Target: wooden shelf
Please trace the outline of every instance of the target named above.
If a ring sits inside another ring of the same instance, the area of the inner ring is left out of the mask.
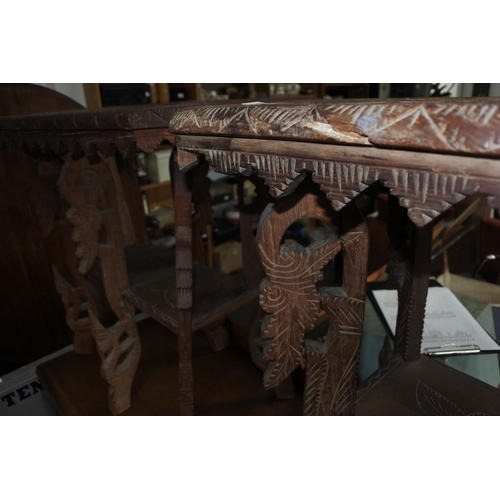
[[[140,190],[143,192],[160,187],[170,185],[171,181],[169,180],[167,181],[159,182],[155,182],[143,185],[140,185]]]

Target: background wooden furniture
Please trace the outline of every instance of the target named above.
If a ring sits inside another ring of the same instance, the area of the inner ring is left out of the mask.
[[[130,241],[123,227],[124,215],[119,179],[112,162],[116,147],[127,160],[137,146],[144,151],[152,151],[165,140],[169,140],[168,123],[177,107],[171,106],[157,107],[158,114],[152,108],[117,110],[84,111],[63,115],[49,114],[0,120],[2,146],[11,148],[24,147],[35,156],[43,158],[47,155],[64,158],[66,163],[55,161],[53,172],[61,197],[58,213],[65,214],[64,222],[73,225],[72,240],[77,246],[71,250],[69,240],[62,267],[69,269],[54,268],[56,284],[67,310],[67,319],[75,334],[75,345],[92,335],[102,360],[102,373],[109,385],[109,402],[112,413],[121,413],[130,406],[130,390],[141,352],[140,341],[133,318],[135,308],[143,311],[171,330],[179,332],[180,378],[190,380],[191,365],[190,356],[191,334],[193,330],[205,330],[214,350],[222,349],[228,341],[223,322],[226,315],[257,296],[258,291],[218,271],[196,263],[193,273],[183,273],[182,259],[176,261],[181,277],[175,286],[176,263],[173,252]],[[177,256],[187,252],[191,257],[193,228],[191,200],[195,207],[195,215],[203,215],[208,222],[211,216],[207,181],[202,178],[186,179],[174,168],[174,195],[185,202],[177,212],[176,250]],[[193,286],[195,298],[188,322],[178,318],[176,302],[184,303],[183,288]],[[99,301],[89,280],[96,274],[103,284],[106,300]],[[181,393],[181,413],[192,413],[192,393]],[[46,223],[50,229],[55,223],[55,211],[48,214]],[[100,304],[106,304],[113,314],[109,317],[102,314]],[[150,126],[159,123],[163,126],[151,131]],[[49,195],[45,204],[53,202]]]
[[[357,98],[378,97],[378,84],[362,83],[311,83],[289,84],[272,83],[224,84],[182,83],[177,84],[171,83],[156,83],[151,85],[150,96],[151,104],[164,104],[178,100],[175,94],[176,88],[185,90],[184,98],[188,101],[202,101],[207,99],[206,94],[210,91],[219,93],[219,99],[225,93],[227,99],[240,99],[291,98],[295,99],[312,98]],[[102,108],[101,85],[107,84],[89,83],[83,84],[88,108]],[[300,91],[290,87],[300,85]],[[228,90],[234,94],[227,94]]]
[[[2,278],[0,324],[0,376],[7,373],[55,351],[71,343],[72,335],[64,320],[64,309],[55,287],[43,229],[40,224],[40,218],[44,214],[37,207],[35,191],[38,179],[35,174],[36,165],[23,151],[0,150],[0,233],[2,241],[0,272]],[[68,98],[51,90],[27,84],[20,85],[0,84],[0,116],[9,116],[37,112],[80,109],[80,105]]]
[[[59,226],[55,230],[51,220],[57,206],[51,195],[50,185],[54,180],[54,158],[50,155],[34,158],[21,151],[2,149],[0,153],[0,178],[2,186],[0,228],[3,240],[2,251],[2,298],[0,349],[2,374],[34,361],[71,343],[73,336],[63,320],[64,309],[56,289],[50,263],[55,263],[60,270],[64,269],[64,237]],[[41,86],[28,84],[0,84],[0,116],[26,115],[32,113],[67,111],[83,109],[79,104],[63,95]],[[117,179],[120,196],[119,201],[125,240],[144,242],[146,238],[141,200],[137,195],[137,181],[133,158],[124,160],[120,157],[110,160]],[[90,350],[91,337],[87,337],[76,349]]]

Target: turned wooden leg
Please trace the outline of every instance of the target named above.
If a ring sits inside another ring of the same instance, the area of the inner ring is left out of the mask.
[[[192,359],[192,327],[191,322],[193,277],[192,276],[192,225],[191,220],[192,202],[192,195],[186,184],[185,174],[180,171],[178,167],[182,168],[197,162],[197,157],[181,151],[174,153],[174,166],[173,170],[176,236],[176,276],[178,323],[179,380],[180,415],[193,415],[194,409]]]
[[[224,349],[229,346],[230,342],[228,331],[224,325],[224,320],[212,324],[202,330],[206,336],[213,351],[218,352]]]

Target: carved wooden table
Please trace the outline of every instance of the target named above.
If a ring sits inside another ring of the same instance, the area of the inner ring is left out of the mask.
[[[187,104],[170,105],[82,110],[5,118],[0,118],[0,147],[22,150],[30,156],[24,161],[31,164],[26,180],[32,187],[32,200],[45,236],[54,236],[55,244],[49,246],[64,257],[52,260],[66,265],[52,266],[56,284],[66,309],[66,320],[74,334],[74,349],[79,353],[91,352],[94,337],[102,362],[102,373],[109,386],[109,408],[116,415],[130,407],[130,389],[140,358],[141,348],[136,325],[133,319],[135,307],[142,307],[130,286],[125,246],[133,242],[125,230],[126,208],[120,192],[120,175],[112,159],[116,153],[127,159],[137,151],[152,152],[165,140],[173,141],[168,129],[168,124],[175,111]],[[146,249],[146,262],[155,264],[163,258],[157,256],[153,246]],[[185,335],[179,335],[180,352],[190,356],[183,346],[190,341]],[[132,247],[131,262],[135,260],[136,248]],[[104,288],[102,296],[98,294],[100,286]],[[172,309],[175,317],[175,296]],[[170,305],[169,300],[164,300],[166,306]],[[190,357],[186,365],[190,369]]]
[[[267,279],[262,283],[260,301],[268,315],[262,325],[262,335],[267,341],[263,352],[270,362],[264,377],[265,387],[274,387],[300,365],[307,369],[303,411],[307,415],[344,415],[354,413],[357,368],[363,322],[368,241],[366,227],[356,208],[356,197],[381,184],[391,191],[389,277],[389,285],[400,291],[395,350],[398,356],[390,369],[402,361],[419,360],[430,265],[433,220],[448,208],[474,192],[491,194],[490,203],[497,209],[500,204],[500,100],[492,98],[477,99],[393,100],[353,101],[293,104],[284,103],[201,107],[179,111],[170,122],[170,131],[175,134],[181,168],[188,169],[194,165],[197,157],[204,156],[215,170],[223,173],[248,175],[254,172],[268,184],[278,201],[267,209],[260,221],[259,248]],[[281,241],[286,228],[293,222],[308,217],[333,221],[317,194],[291,194],[309,176],[338,212],[337,235],[304,249]],[[342,251],[343,257],[342,285],[316,289],[322,267]],[[313,327],[321,307],[331,319],[328,334],[321,340],[304,340],[304,333]],[[487,401],[491,390],[483,386],[482,391]]]
[[[76,249],[68,242],[67,269],[54,271],[77,340],[94,336],[102,359],[104,376],[110,385],[110,405],[117,414],[130,404],[130,389],[140,355],[140,343],[133,317],[133,307],[125,300],[129,288],[116,195],[112,187],[115,174],[105,160],[117,151],[126,157],[138,150],[151,152],[165,140],[177,144],[180,169],[199,169],[198,158],[204,158],[219,172],[240,175],[258,174],[271,189],[277,203],[268,207],[261,218],[258,239],[262,263],[267,276],[262,285],[260,300],[268,315],[263,323],[264,355],[270,361],[263,380],[266,387],[276,387],[300,364],[306,369],[304,414],[353,414],[355,405],[356,377],[364,310],[368,241],[366,226],[355,205],[358,195],[384,184],[392,193],[390,279],[400,296],[395,349],[406,362],[419,358],[429,267],[432,221],[449,207],[475,191],[490,194],[492,206],[499,207],[500,179],[500,99],[476,99],[343,101],[339,103],[302,103],[206,106],[149,106],[72,112],[0,119],[0,146],[22,149],[36,158],[51,159],[54,170],[37,172],[47,178],[37,210],[44,224],[55,225],[56,213],[69,206],[66,219],[72,226]],[[191,198],[176,175],[177,269],[181,412],[192,413],[192,375],[189,330],[192,302],[192,265],[190,227]],[[306,248],[280,241],[285,230],[293,222],[310,216],[334,225],[335,234]],[[105,326],[97,319],[98,306],[86,279],[96,257],[101,261],[104,288],[115,319]],[[336,286],[315,288],[325,264],[342,254],[342,282]],[[324,339],[304,340],[304,333],[312,328],[321,308],[330,317],[330,329]],[[56,179],[66,207],[52,203],[51,180]],[[75,341],[75,348],[86,343]]]

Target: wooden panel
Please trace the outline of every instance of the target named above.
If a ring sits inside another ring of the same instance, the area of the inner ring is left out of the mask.
[[[98,83],[84,83],[83,85],[87,108],[91,109],[92,108],[102,108],[102,104],[100,92],[99,85]]]
[[[82,106],[74,100],[55,91],[38,85],[28,84],[0,84],[0,117],[15,116],[19,115],[73,110],[82,109]]]

